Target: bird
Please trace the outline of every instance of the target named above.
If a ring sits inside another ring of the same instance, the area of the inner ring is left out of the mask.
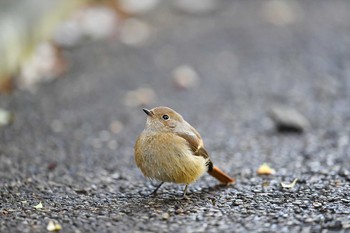
[[[142,109],[147,114],[146,124],[144,129],[139,136],[136,141],[134,149],[135,161],[137,166],[146,177],[160,181],[160,183],[153,192],[148,195],[155,195],[160,187],[166,182],[180,184],[184,184],[185,188],[182,195],[183,198],[187,198],[186,194],[188,190],[188,186],[207,172],[222,183],[226,185],[234,183],[235,179],[232,178],[217,167],[213,165],[208,153],[204,147],[202,138],[195,128],[190,125],[179,113],[169,107],[159,106],[150,110],[145,108]]]

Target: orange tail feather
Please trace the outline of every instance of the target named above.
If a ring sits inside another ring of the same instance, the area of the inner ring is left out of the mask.
[[[227,185],[228,184],[236,182],[234,181],[236,180],[232,178],[217,167],[215,166],[214,165],[212,171],[207,172],[212,176],[218,180],[222,183]]]

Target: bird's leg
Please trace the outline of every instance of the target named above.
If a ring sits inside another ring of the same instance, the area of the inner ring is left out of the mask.
[[[184,199],[188,199],[188,196],[187,198],[186,193],[188,189],[188,185],[186,184],[182,197]]]
[[[149,194],[145,195],[145,197],[153,195],[154,196],[157,192],[160,187],[165,183],[163,182],[161,182],[156,188],[154,191]]]

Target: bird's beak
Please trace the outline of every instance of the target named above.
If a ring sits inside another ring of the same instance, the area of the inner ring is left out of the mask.
[[[151,114],[153,113],[149,110],[145,108],[143,108],[143,111],[149,116],[153,115]]]

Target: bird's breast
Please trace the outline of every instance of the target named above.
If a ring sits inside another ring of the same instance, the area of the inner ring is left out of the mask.
[[[172,133],[148,133],[142,133],[135,144],[135,160],[137,165],[141,170],[145,176],[151,178],[166,182],[182,183],[187,184],[194,182],[196,180],[207,171],[206,162],[208,160],[200,156],[194,156],[186,140]]]

